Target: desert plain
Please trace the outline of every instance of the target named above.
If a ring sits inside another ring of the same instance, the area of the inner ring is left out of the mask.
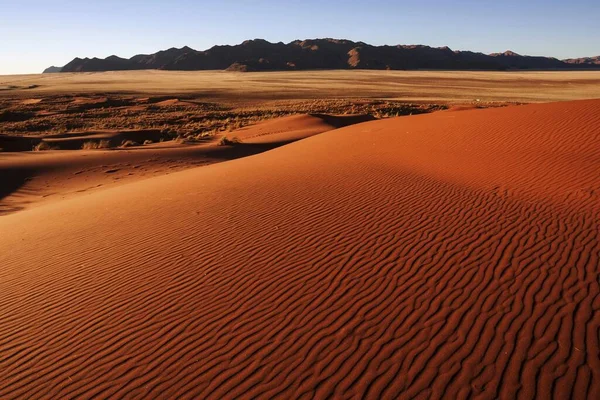
[[[258,73],[130,71],[120,72],[0,76],[0,398],[398,398],[597,398],[600,387],[600,72],[315,71]]]

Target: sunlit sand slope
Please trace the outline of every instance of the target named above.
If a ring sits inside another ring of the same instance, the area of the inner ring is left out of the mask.
[[[0,398],[277,398],[423,398],[516,398],[594,398],[600,391],[600,233],[600,101],[579,102],[451,112],[370,122],[328,132],[257,155],[136,182],[0,217]]]

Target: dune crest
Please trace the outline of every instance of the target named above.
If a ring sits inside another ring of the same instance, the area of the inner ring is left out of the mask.
[[[485,398],[593,398],[600,390],[600,279],[600,222],[600,101],[573,102],[439,113],[369,122],[323,133],[262,154],[157,177],[34,208],[0,218],[0,362],[2,398],[126,397],[131,398],[343,398],[454,398],[474,396]]]

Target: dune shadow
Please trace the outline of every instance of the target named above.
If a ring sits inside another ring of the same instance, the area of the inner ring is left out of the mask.
[[[9,204],[5,201],[7,197],[17,192],[31,177],[31,171],[25,170],[4,170],[0,169],[0,216],[20,210],[24,208],[13,204]]]
[[[344,115],[335,115],[323,114],[311,113],[310,116],[316,117],[321,119],[321,120],[337,129],[348,126],[357,124],[376,120],[377,118],[370,114]]]
[[[237,143],[230,145],[220,146],[216,146],[207,150],[209,156],[220,161],[227,161],[259,154],[297,141],[298,140],[291,140],[287,141],[281,141],[269,143]]]

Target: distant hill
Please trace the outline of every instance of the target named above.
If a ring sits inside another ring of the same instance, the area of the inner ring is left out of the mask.
[[[198,51],[188,47],[170,49],[151,54],[141,54],[128,59],[112,56],[103,59],[95,58],[76,58],[62,68],[60,72],[86,72],[153,69],[176,70],[212,70],[249,71],[339,69],[412,70],[418,69],[447,70],[535,70],[591,68],[600,64],[598,57],[563,61],[554,58],[525,56],[509,51],[502,53],[485,54],[468,51],[454,51],[447,47],[436,48],[420,45],[373,46],[365,43],[334,39],[297,40],[287,44],[281,42],[273,43],[260,39],[246,41],[238,45],[215,46],[205,51]]]
[[[588,57],[573,59],[569,59],[563,61],[567,63],[575,65],[591,65],[600,66],[600,56],[595,56],[597,57]]]
[[[61,72],[62,68],[63,67],[50,66],[52,67],[47,68],[42,72],[44,73],[57,73]]]

